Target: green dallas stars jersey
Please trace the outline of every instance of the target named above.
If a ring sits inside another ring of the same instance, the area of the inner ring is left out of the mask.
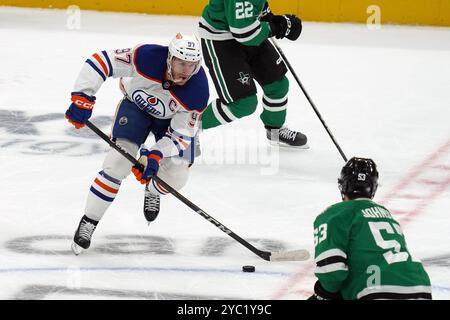
[[[368,199],[356,199],[358,200],[345,201],[332,205],[317,217],[314,223],[315,257],[316,267],[315,274],[326,291],[341,292],[343,299],[380,299],[431,298],[431,288],[429,278],[420,261],[415,260],[409,252],[400,226],[387,209]]]
[[[259,21],[259,17],[266,1],[264,0],[249,0],[245,1],[235,0],[210,0],[208,4],[203,11],[199,26],[199,34],[201,38],[213,40],[228,40],[233,39],[245,45],[252,46],[256,46],[260,44],[268,38],[270,29],[268,23]]]

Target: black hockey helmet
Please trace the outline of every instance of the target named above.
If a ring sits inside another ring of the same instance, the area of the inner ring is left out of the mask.
[[[352,157],[345,165],[342,170],[337,182],[343,198],[345,194],[351,199],[362,197],[373,199],[378,186],[378,173],[375,162],[371,159],[364,158]]]

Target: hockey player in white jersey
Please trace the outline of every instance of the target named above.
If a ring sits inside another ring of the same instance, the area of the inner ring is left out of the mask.
[[[75,233],[72,245],[73,252],[77,254],[90,246],[92,235],[98,223],[118,193],[122,181],[132,172],[141,183],[148,184],[148,193],[145,200],[145,218],[151,223],[159,213],[160,196],[169,192],[150,178],[155,174],[177,190],[186,184],[188,177],[188,169],[193,162],[195,146],[194,142],[200,123],[201,114],[207,106],[209,93],[207,77],[201,65],[202,58],[200,45],[196,38],[178,33],[168,46],[146,44],[131,48],[97,52],[87,59],[77,79],[72,97],[72,103],[66,112],[66,117],[77,129],[83,127],[91,115],[96,100],[95,95],[108,77],[120,78],[120,88],[124,95],[116,111],[111,136],[114,141],[129,154],[136,155],[140,147],[140,162],[146,163],[145,170],[141,172],[132,166],[131,162],[112,148],[107,154],[102,167],[91,185],[84,214]],[[151,132],[157,142],[149,148],[142,145]]]

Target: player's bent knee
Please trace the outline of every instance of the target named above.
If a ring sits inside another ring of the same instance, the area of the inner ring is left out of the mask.
[[[235,117],[240,118],[251,115],[251,114],[255,112],[257,107],[258,102],[257,97],[256,95],[252,95],[235,101],[228,105],[228,107],[232,113]]]
[[[263,86],[264,95],[271,98],[276,99],[286,96],[289,90],[289,82],[288,78],[284,75],[282,78],[269,84]]]
[[[167,158],[162,160],[161,163],[160,168],[157,175],[160,178],[176,190],[179,190],[185,186],[188,180],[189,172],[188,162],[184,160],[177,157],[172,158]]]
[[[111,149],[108,153],[104,161],[103,166],[103,171],[110,176],[116,179],[121,180],[125,179],[131,172],[132,163],[117,151],[115,149]],[[117,139],[116,143],[123,149],[128,153],[135,156],[139,147],[136,144],[124,139]]]

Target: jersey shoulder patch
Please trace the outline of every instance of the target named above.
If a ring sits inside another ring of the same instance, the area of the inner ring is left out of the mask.
[[[208,104],[209,95],[209,91],[208,80],[205,72],[202,66],[198,73],[193,76],[185,85],[181,86],[177,86],[171,89],[172,94],[183,106],[186,110],[191,111],[203,112],[206,108]]]
[[[167,65],[168,47],[158,45],[150,44],[145,44],[136,48],[134,54],[134,58],[133,62],[137,72],[142,76],[148,79],[156,81],[161,82],[163,81]]]

